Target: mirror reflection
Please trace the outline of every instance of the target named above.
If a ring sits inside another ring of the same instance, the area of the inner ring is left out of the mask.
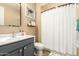
[[[18,3],[0,3],[0,25],[4,25],[13,26],[20,26],[20,4]]]

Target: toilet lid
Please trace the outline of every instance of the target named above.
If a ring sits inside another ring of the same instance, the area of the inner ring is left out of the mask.
[[[35,43],[35,46],[38,47],[42,47],[45,46],[41,43]]]

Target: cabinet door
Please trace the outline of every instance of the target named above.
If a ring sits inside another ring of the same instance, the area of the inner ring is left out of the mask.
[[[20,56],[20,50],[16,50],[16,51],[10,53],[5,56]]]
[[[32,43],[24,47],[24,56],[33,56],[34,54],[34,43]]]

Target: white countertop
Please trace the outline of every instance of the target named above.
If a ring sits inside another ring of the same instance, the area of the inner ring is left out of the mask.
[[[13,38],[12,37],[9,39],[5,41],[3,41],[1,42],[0,40],[0,46],[8,44],[19,41],[23,40],[34,37],[36,36],[28,35],[24,35],[26,36],[17,36]]]

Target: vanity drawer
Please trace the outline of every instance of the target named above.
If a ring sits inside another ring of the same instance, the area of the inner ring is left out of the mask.
[[[0,47],[0,55],[3,54],[3,55],[15,50],[19,49],[25,46],[26,45],[32,43],[30,42],[34,42],[34,39],[32,38],[28,38],[30,39],[27,39],[13,43],[6,45]]]

